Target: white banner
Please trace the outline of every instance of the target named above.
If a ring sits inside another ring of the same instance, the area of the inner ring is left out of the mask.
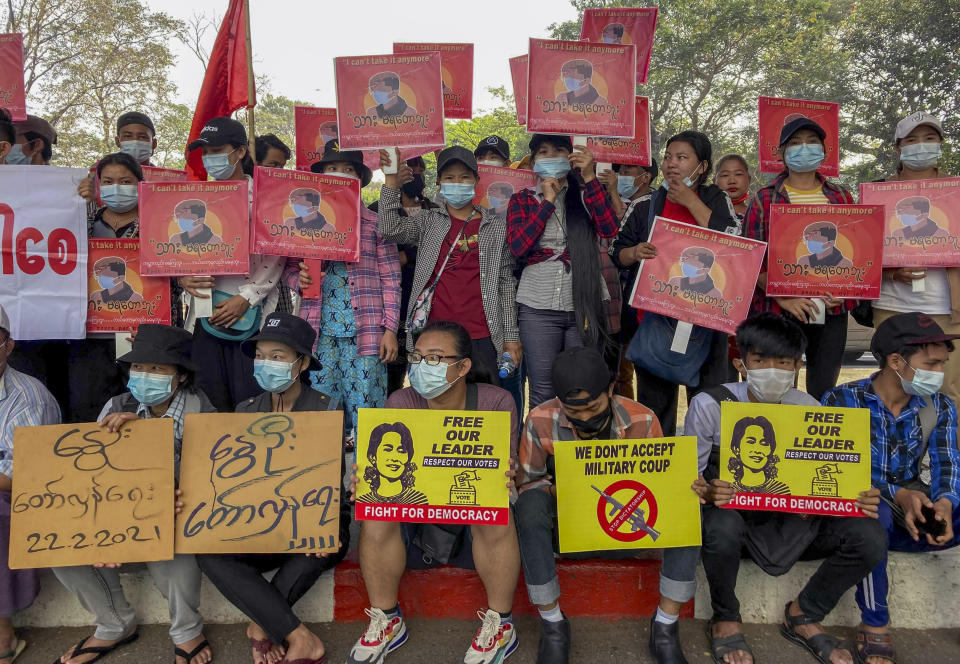
[[[85,203],[77,194],[77,186],[88,174],[86,169],[39,166],[1,165],[0,170],[0,302],[10,318],[12,336],[16,340],[63,339],[84,339],[87,303],[87,236]]]

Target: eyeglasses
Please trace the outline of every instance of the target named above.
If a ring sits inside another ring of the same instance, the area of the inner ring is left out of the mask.
[[[442,360],[450,359],[457,360],[463,359],[462,357],[454,355],[439,355],[435,354],[423,355],[414,351],[413,353],[408,353],[407,360],[409,364],[418,364],[422,361],[425,361],[428,366],[435,366],[441,363]]]

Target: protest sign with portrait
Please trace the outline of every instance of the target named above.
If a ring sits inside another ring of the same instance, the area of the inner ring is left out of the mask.
[[[476,194],[473,200],[474,204],[488,209],[494,214],[505,216],[510,197],[514,194],[525,189],[533,189],[537,186],[538,178],[533,171],[483,165],[478,165],[479,179],[475,188]]]
[[[587,139],[587,147],[593,155],[595,162],[645,166],[651,166],[651,149],[649,115],[649,100],[645,97],[637,96],[635,106],[635,134],[633,138],[598,137],[591,137]]]
[[[444,117],[448,119],[472,119],[472,100],[474,65],[474,45],[470,43],[395,43],[392,48],[395,54],[415,52],[439,52],[442,76]]]
[[[24,83],[23,52],[23,35],[18,32],[8,34],[0,34],[0,108],[5,109],[14,122],[26,121],[26,99]]]
[[[726,508],[838,516],[864,516],[855,503],[859,494],[871,488],[871,446],[870,413],[868,409],[837,408],[724,401],[721,405],[720,479],[731,483],[736,493]]]
[[[140,276],[140,265],[139,239],[90,239],[88,254],[89,273],[87,286],[89,295],[86,326],[88,332],[134,332],[141,323],[171,324],[171,303],[170,282],[169,278]]]
[[[526,125],[527,119],[527,91],[528,87],[527,82],[529,56],[527,54],[514,57],[509,60],[514,98],[518,124],[522,126]]]
[[[637,51],[636,83],[645,84],[647,80],[658,14],[658,8],[621,7],[619,8],[589,8],[584,11],[581,27],[580,39],[607,44],[635,44]]]
[[[360,409],[357,439],[357,464],[356,515],[358,520],[369,520],[450,524],[503,525],[508,523],[509,498],[506,473],[509,468],[511,437],[510,413],[500,411],[456,411],[405,409]]]
[[[759,97],[759,171],[763,173],[779,173],[786,169],[778,154],[780,134],[783,126],[800,117],[806,117],[820,125],[826,134],[824,149],[825,159],[817,170],[823,175],[829,177],[839,177],[839,103],[765,97]]]

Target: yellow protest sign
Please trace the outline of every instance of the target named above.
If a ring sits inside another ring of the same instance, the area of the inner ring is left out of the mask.
[[[560,553],[622,549],[663,548],[697,545],[701,544],[700,500],[690,487],[697,478],[697,442],[695,436],[638,440],[597,441],[593,440],[559,441],[554,442]]]
[[[506,487],[510,453],[510,414],[502,411],[460,411],[393,409],[359,409],[357,457],[356,518],[360,520],[453,524],[502,525],[508,524],[509,493]]]
[[[739,509],[762,510],[837,516],[863,516],[855,502],[859,493],[871,487],[870,417],[867,409],[835,408],[737,402],[722,402],[721,410],[720,479],[732,483],[737,492],[735,498],[725,507]]]
[[[342,483],[342,411],[318,412],[195,414],[185,416],[180,485],[184,507],[177,518],[176,553],[239,553],[336,552],[339,547],[339,511]]]
[[[13,569],[104,563],[142,562],[168,560],[173,558],[174,478],[174,445],[173,422],[169,419],[146,419],[127,422],[116,434],[94,423],[16,428],[14,435],[14,461],[9,558],[9,566]]]

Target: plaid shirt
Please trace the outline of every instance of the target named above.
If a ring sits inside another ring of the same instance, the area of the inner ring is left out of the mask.
[[[506,230],[502,217],[490,214],[486,208],[479,208],[482,217],[479,232],[480,285],[484,312],[492,341],[499,356],[503,351],[503,342],[518,342],[519,336],[516,319],[516,280],[513,273],[514,264],[506,244]],[[401,216],[401,196],[399,191],[383,186],[379,203],[379,230],[388,241],[418,246],[417,257],[406,322],[408,330],[414,311],[414,304],[431,280],[439,258],[442,245],[451,227],[451,221],[445,206],[422,210],[409,216]],[[413,351],[413,337],[407,334],[407,349]]]
[[[897,490],[919,480],[923,441],[919,412],[926,404],[926,399],[913,395],[907,405],[896,418],[875,392],[872,383],[875,374],[868,378],[836,387],[826,393],[822,399],[823,405],[833,407],[866,408],[870,411],[871,433],[872,482],[885,498],[892,501]],[[957,446],[957,410],[948,396],[936,392],[931,398],[937,415],[937,427],[929,434],[928,443],[931,482],[930,496],[933,501],[948,497],[955,510],[960,502],[960,453]]]
[[[789,196],[784,186],[788,173],[784,170],[770,184],[760,189],[750,201],[743,220],[744,236],[753,239],[767,242],[769,235],[769,219],[771,204],[790,204]],[[822,185],[822,191],[829,204],[853,204],[854,200],[850,192],[842,186],[829,181],[817,172],[816,176]],[[751,306],[751,314],[770,311],[781,314],[781,309],[772,298],[767,297],[764,290],[757,284]],[[853,309],[857,304],[857,300],[847,299],[840,307],[830,308],[829,313],[840,314]],[[761,269],[761,274],[766,274],[766,254]]]
[[[548,486],[554,482],[548,467],[548,461],[554,454],[554,441],[572,441],[578,439],[570,423],[563,412],[560,400],[555,398],[538,406],[528,414],[518,451],[520,470],[517,480],[520,493],[541,486]],[[663,437],[661,426],[655,414],[644,405],[621,396],[613,396],[613,422],[610,439],[641,439]]]
[[[380,341],[385,330],[397,332],[399,325],[400,300],[401,294],[399,255],[395,244],[389,243],[379,234],[377,227],[377,214],[361,206],[360,241],[360,257],[357,263],[345,263],[349,280],[350,298],[357,330],[357,351],[359,356],[379,355]],[[299,315],[322,335],[323,331],[321,317],[323,301],[321,297],[302,299]],[[299,258],[289,258],[282,278],[291,289],[299,292]]]

